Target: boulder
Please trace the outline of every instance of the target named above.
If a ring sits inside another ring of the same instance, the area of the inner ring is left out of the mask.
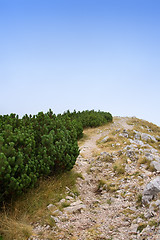
[[[158,200],[153,203],[158,207],[160,206],[160,200]]]
[[[152,147],[150,150],[151,153],[154,154],[158,153],[158,150]]]
[[[51,218],[54,219],[55,223],[59,223],[60,221],[58,217],[55,217],[51,215]]]
[[[156,137],[157,141],[160,141],[160,136],[158,134]]]
[[[71,203],[70,206],[65,208],[64,211],[67,213],[72,213],[81,212],[82,208],[84,211],[86,209],[86,205],[83,204],[82,201],[78,200],[78,201]]]
[[[147,160],[152,161],[154,160],[154,155],[149,153],[146,153],[145,156]]]
[[[136,140],[129,139],[130,143],[136,145],[134,146],[140,145],[141,146],[145,146],[145,144],[140,140],[138,140],[134,139]]]
[[[70,200],[70,201],[74,200],[74,198],[70,196],[66,196],[66,200]]]
[[[148,183],[145,188],[142,195],[142,202],[145,204],[149,204],[149,203],[153,198],[156,194],[160,192],[160,178],[158,175],[157,177]]]
[[[55,210],[55,205],[51,204],[50,203],[47,207],[47,209],[51,211]]]
[[[107,141],[109,137],[107,136],[103,138],[100,143],[104,143],[107,142]]]
[[[123,137],[128,138],[129,136],[128,132],[124,129],[122,133],[119,134],[119,136]]]
[[[120,132],[120,129],[116,129],[116,132]]]
[[[159,156],[155,156],[155,160],[160,163],[160,157]]]
[[[155,162],[160,163],[160,157],[156,154],[146,153],[145,156],[147,160],[152,161],[157,161]]]
[[[62,199],[58,202],[61,204],[65,203],[66,200],[64,199]]]
[[[132,223],[130,227],[130,232],[129,230],[130,234],[135,234],[136,236],[137,232],[138,224],[134,224]]]
[[[153,167],[155,167],[153,168],[157,171],[160,171],[160,162],[154,161],[152,161],[150,165]]]
[[[141,135],[141,139],[147,142],[147,141],[151,140],[155,142],[157,142],[156,138],[150,135],[151,134],[142,133]]]
[[[134,131],[135,134],[134,137],[136,140],[140,140],[141,138],[141,133],[135,130]]]

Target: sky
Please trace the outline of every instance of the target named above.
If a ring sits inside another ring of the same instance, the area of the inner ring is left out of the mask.
[[[36,114],[41,111],[46,112],[51,109],[56,113],[62,113],[67,110],[73,111],[74,109],[78,111],[95,109],[109,112],[114,116],[134,116],[154,123],[160,126],[160,113],[159,109],[160,101],[160,0],[0,0],[0,115],[15,113],[21,116],[25,114]]]

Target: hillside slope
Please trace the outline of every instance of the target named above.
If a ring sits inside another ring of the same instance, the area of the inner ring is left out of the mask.
[[[158,178],[160,170],[160,128],[153,124],[134,118],[129,118],[115,117],[112,123],[98,128],[88,129],[84,130],[84,138],[79,142],[80,150],[80,154],[76,162],[74,170],[81,173],[82,177],[78,178],[77,185],[79,192],[78,197],[67,188],[68,193],[66,199],[63,199],[56,205],[49,204],[48,209],[55,223],[55,226],[44,225],[39,222],[33,224],[33,235],[29,238],[30,240],[49,239],[96,240],[112,239],[116,240],[129,239],[160,239],[160,220],[159,216],[160,200],[160,187]],[[156,178],[155,185],[150,181]],[[59,210],[59,205],[63,205],[63,209]]]

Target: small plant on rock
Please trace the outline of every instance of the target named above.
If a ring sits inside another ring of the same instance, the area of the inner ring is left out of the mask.
[[[148,224],[150,227],[156,226],[155,227],[159,226],[160,222],[154,219],[153,219],[149,221]]]
[[[141,193],[137,195],[137,201],[136,199],[137,206],[141,207],[142,205],[142,194]]]
[[[100,179],[98,182],[98,186],[97,190],[98,192],[104,190],[102,189],[106,189],[106,181],[104,179]]]
[[[113,168],[114,172],[116,172],[118,174],[124,174],[125,172],[125,167],[122,161],[120,160],[118,160],[114,163]]]
[[[147,227],[147,224],[145,223],[139,223],[139,226],[137,227],[137,231],[142,232],[143,229]]]

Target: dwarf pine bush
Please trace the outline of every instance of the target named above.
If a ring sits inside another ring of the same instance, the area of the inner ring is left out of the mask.
[[[0,115],[0,203],[5,200],[9,199],[13,196],[22,194],[24,192],[29,188],[34,187],[38,179],[44,176],[53,175],[57,172],[62,171],[66,171],[72,169],[79,154],[79,151],[77,139],[83,137],[83,127],[91,127],[103,124],[109,121],[112,121],[112,116],[108,113],[91,111],[75,112],[71,113],[68,111],[62,115],[60,114],[56,116],[50,109],[47,113],[40,112],[36,115],[25,115],[21,120],[16,114],[4,115],[5,116]]]

